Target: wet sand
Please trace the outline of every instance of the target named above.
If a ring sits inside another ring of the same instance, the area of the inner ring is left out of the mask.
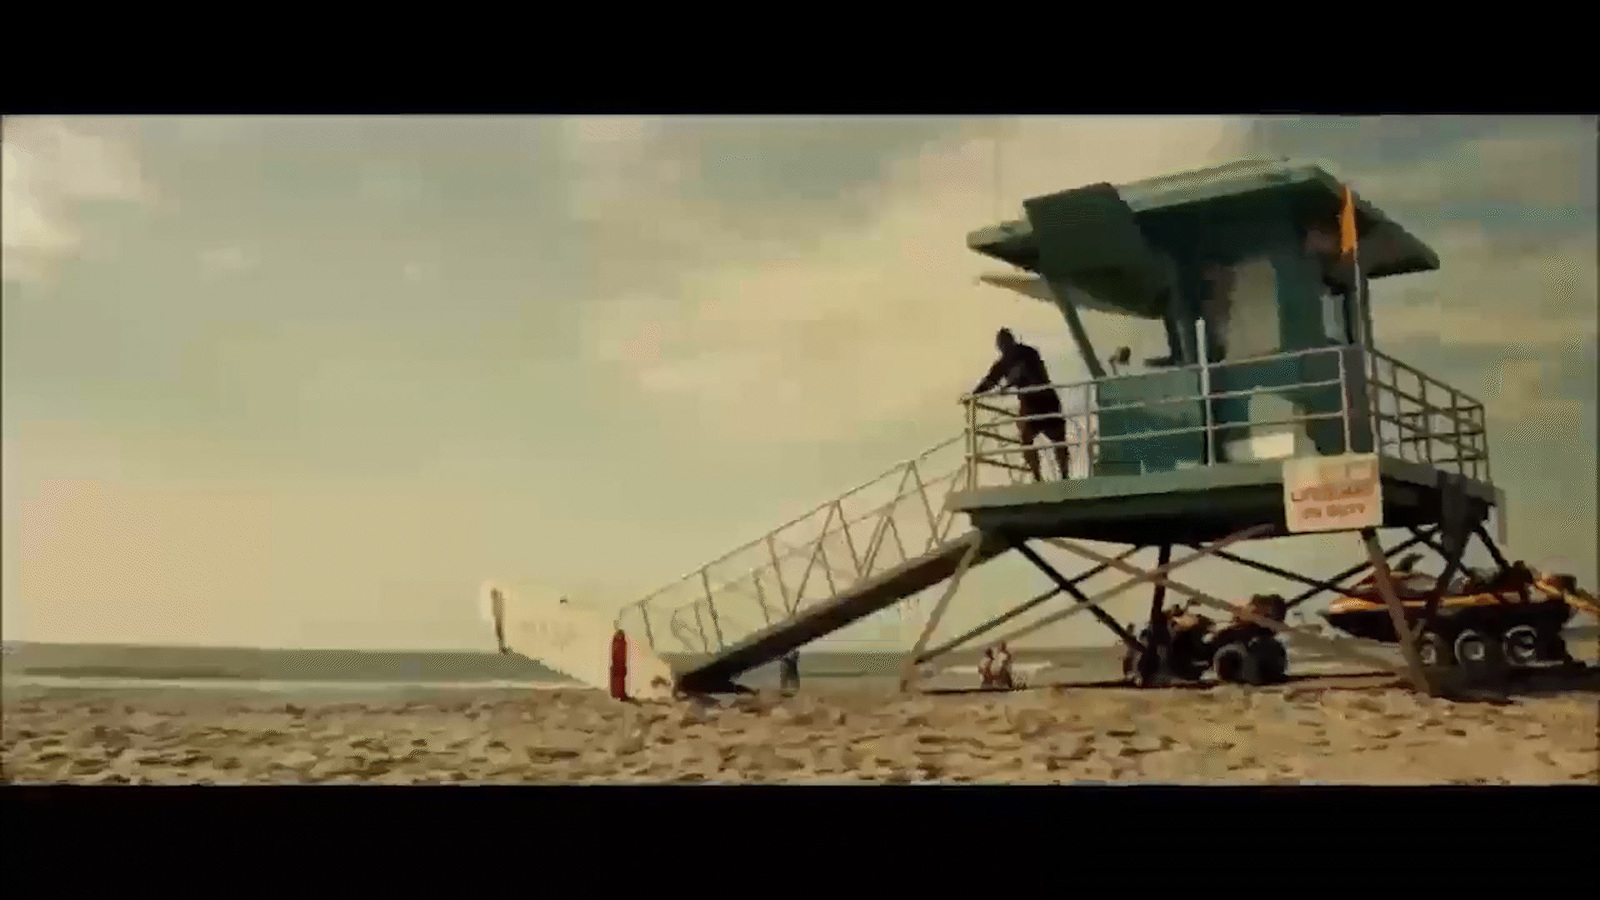
[[[1595,692],[1520,699],[1505,704],[1449,702],[1390,688],[1304,682],[1275,688],[1163,689],[1043,688],[1006,694],[964,693],[904,697],[866,691],[810,691],[789,699],[766,694],[706,704],[628,705],[591,691],[562,689],[351,700],[213,694],[203,691],[32,689],[6,697],[1,745],[5,781],[102,784],[732,782],[841,783],[965,782],[1016,783],[1117,782],[1227,784],[1318,782],[1368,784],[1539,784],[1600,782],[1600,703]]]

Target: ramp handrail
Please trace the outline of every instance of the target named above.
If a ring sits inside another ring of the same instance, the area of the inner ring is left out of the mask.
[[[659,652],[666,637],[673,637],[684,652],[713,653],[759,628],[792,618],[806,606],[833,597],[864,579],[927,552],[951,535],[956,516],[948,507],[948,494],[966,485],[965,433],[958,433],[883,471],[872,478],[712,560],[621,609],[617,618],[619,628],[636,621],[648,643]],[[756,625],[735,619],[735,600],[745,601],[745,612],[760,612]]]

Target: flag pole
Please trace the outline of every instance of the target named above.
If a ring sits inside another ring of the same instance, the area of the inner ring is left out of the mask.
[[[1370,348],[1373,343],[1373,322],[1369,303],[1370,299],[1363,279],[1359,248],[1359,242],[1352,248],[1352,263],[1354,283],[1354,289],[1357,293],[1360,312],[1362,317],[1363,343]]]
[[[1370,348],[1373,342],[1372,320],[1368,296],[1363,284],[1360,257],[1355,203],[1352,189],[1347,185],[1343,185],[1343,201],[1340,217],[1340,233],[1341,255],[1348,255],[1352,268],[1352,295],[1355,299],[1356,312],[1360,317],[1361,343]]]
[[[1342,257],[1348,255],[1352,278],[1351,295],[1354,300],[1354,311],[1359,317],[1359,347],[1352,365],[1347,365],[1344,376],[1355,382],[1346,389],[1351,391],[1345,400],[1348,416],[1359,421],[1349,421],[1346,439],[1346,452],[1353,452],[1352,437],[1357,436],[1354,443],[1371,448],[1379,435],[1375,417],[1376,399],[1370,392],[1373,339],[1372,319],[1368,294],[1364,287],[1361,268],[1354,196],[1349,186],[1344,184],[1340,223],[1340,248]]]

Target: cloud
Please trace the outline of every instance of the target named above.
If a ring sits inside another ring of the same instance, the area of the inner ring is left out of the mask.
[[[1441,203],[1458,208],[1470,205],[1506,208],[1561,210],[1585,207],[1593,213],[1596,153],[1593,118],[1585,126],[1590,140],[1574,140],[1572,134],[1515,134],[1473,139],[1463,138],[1445,145],[1429,159],[1363,173],[1357,187],[1363,194],[1395,207],[1437,208]]]
[[[966,249],[965,234],[1003,215],[1014,216],[1024,197],[1101,180],[1121,181],[1221,161],[1237,154],[1241,133],[1232,123],[1210,120],[1093,119],[1064,122],[1032,119],[1006,131],[978,122],[884,165],[881,179],[854,189],[873,192],[875,214],[855,223],[780,242],[719,225],[729,217],[694,191],[697,172],[688,159],[668,155],[649,124],[579,123],[572,137],[572,157],[586,168],[582,211],[603,225],[613,214],[633,223],[648,222],[671,243],[695,255],[653,284],[619,282],[587,307],[585,330],[594,358],[619,370],[634,390],[672,409],[708,437],[775,444],[840,440],[888,422],[949,420],[951,431],[960,425],[953,403],[987,365],[993,331],[1001,325],[1063,342],[1059,313],[1047,305],[1017,299],[1007,291],[976,285],[976,275],[998,267]],[[1097,336],[1108,349],[1121,342],[1128,324],[1106,317]],[[1000,149],[1000,194],[996,194],[996,146]]]
[[[1509,423],[1532,426],[1571,422],[1582,413],[1582,401],[1559,396],[1555,383],[1556,368],[1547,360],[1514,358],[1501,361],[1495,368],[1489,406],[1490,414]],[[1558,433],[1563,429],[1551,428],[1549,433]]]
[[[1445,343],[1481,346],[1508,346],[1549,351],[1593,345],[1596,337],[1596,234],[1593,227],[1566,237],[1494,238],[1478,226],[1462,224],[1444,228],[1433,243],[1441,258],[1441,270],[1374,283],[1375,320],[1379,341],[1436,340]]]
[[[359,166],[358,189],[361,195],[367,199],[382,204],[402,206],[422,200],[427,197],[429,186],[415,165],[392,162],[368,163]]]
[[[1371,198],[1381,197],[1385,208],[1413,207],[1406,212],[1432,215],[1452,207],[1469,204],[1566,207],[1595,210],[1596,118],[1592,116],[1383,116],[1373,117],[1263,117],[1251,121],[1249,146],[1271,154],[1331,162],[1352,180],[1356,189]],[[1467,219],[1482,218],[1468,210],[1460,210]]]
[[[1255,151],[1312,158],[1337,157],[1330,165],[1364,196],[1394,216],[1441,255],[1441,271],[1381,280],[1374,285],[1376,326],[1381,344],[1416,342],[1486,349],[1503,348],[1524,356],[1579,351],[1594,345],[1596,330],[1596,234],[1595,203],[1597,148],[1593,117],[1534,118],[1384,117],[1364,119],[1264,119],[1251,124],[1251,146]]]
[[[240,244],[225,244],[207,249],[200,254],[200,264],[203,271],[210,275],[219,275],[251,269],[259,265],[260,261],[259,253],[253,248]]]
[[[607,117],[581,117],[562,120],[559,127],[562,147],[567,151],[566,160],[579,176],[570,187],[568,210],[574,217],[603,217],[628,199],[633,182],[640,175],[669,174],[677,170],[679,162],[656,157],[652,166],[650,142],[659,134],[658,124],[648,120]]]
[[[1523,355],[1567,352],[1593,346],[1596,334],[1596,230],[1594,196],[1597,143],[1591,119],[1502,119],[1489,123],[1440,117],[1369,120],[1267,120],[1254,130],[1259,149],[1300,154],[1319,146],[1344,146],[1338,169],[1364,196],[1393,215],[1440,253],[1440,271],[1382,280],[1374,285],[1377,337],[1384,344],[1419,342],[1482,348],[1504,347]]]
[[[503,570],[516,555],[494,547],[501,539],[486,529],[483,497],[418,472],[395,478],[265,478],[206,464],[204,442],[175,437],[113,437],[81,422],[27,422],[0,441],[4,470],[3,613],[6,633],[31,640],[287,646],[472,646],[482,631],[460,612],[466,598],[449,581],[465,572]],[[397,584],[421,586],[397,629],[391,613]],[[403,567],[371,561],[393,555],[409,560]]]
[[[56,119],[6,119],[0,145],[3,186],[0,190],[0,242],[3,246],[3,278],[14,281],[49,281],[62,261],[80,254],[90,238],[78,219],[79,206],[87,202],[152,203],[156,196],[153,186],[143,176],[138,159],[129,143],[86,123]]]

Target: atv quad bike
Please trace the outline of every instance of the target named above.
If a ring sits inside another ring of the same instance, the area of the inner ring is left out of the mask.
[[[1160,612],[1159,619],[1144,627],[1137,636],[1147,651],[1129,649],[1123,660],[1123,676],[1136,686],[1148,686],[1169,678],[1198,682],[1208,670],[1214,670],[1218,679],[1227,683],[1259,685],[1280,682],[1287,675],[1287,653],[1272,630],[1238,616],[1218,631],[1213,620],[1201,614],[1191,614],[1186,606]],[[1281,623],[1287,611],[1284,599],[1275,595],[1256,595],[1246,606],[1253,614]]]

